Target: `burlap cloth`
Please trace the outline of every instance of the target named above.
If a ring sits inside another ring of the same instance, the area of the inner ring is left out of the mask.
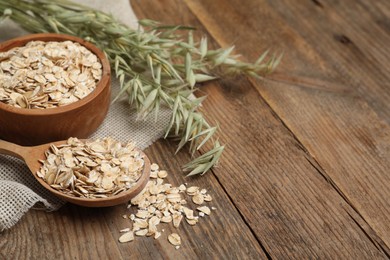
[[[59,209],[64,203],[44,189],[40,185],[34,178],[26,166],[23,161],[4,155],[0,155],[0,231],[7,229],[16,224],[25,213],[31,208],[51,211]],[[108,113],[107,117],[96,133],[91,136],[93,138],[111,136],[123,142],[134,140],[139,148],[143,149],[162,136],[169,120],[170,111],[167,109],[162,109],[156,123],[153,115],[145,120],[136,121],[136,112],[132,111],[126,101],[122,100],[112,104]],[[119,20],[133,28],[137,28],[137,20],[132,10],[128,0],[118,0],[114,1],[102,0],[79,0],[78,2],[112,14]],[[7,40],[27,33],[9,20],[0,25],[0,41]],[[117,80],[112,80],[112,87],[113,97],[118,93],[119,87]]]

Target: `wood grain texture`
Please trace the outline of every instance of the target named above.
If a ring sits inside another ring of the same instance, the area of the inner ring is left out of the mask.
[[[240,5],[238,1],[228,1],[231,5],[216,1],[199,4],[194,1],[188,1],[193,10],[203,21],[212,15],[216,19],[227,22],[234,30],[226,31],[221,25],[225,22],[205,26],[218,42],[225,43],[235,41],[239,51],[248,57],[252,57],[262,48],[245,44],[255,41],[256,35],[241,33],[248,25],[251,31],[267,31],[269,23],[280,22],[279,14],[286,22],[281,31],[291,31],[288,35],[293,38],[281,42],[276,48],[297,41],[304,43],[288,49],[284,60],[285,64],[302,64],[294,60],[301,55],[306,60],[308,46],[323,58],[321,64],[308,63],[294,73],[284,71],[282,64],[278,74],[263,82],[253,82],[267,102],[310,153],[311,160],[319,163],[318,172],[329,180],[346,200],[361,216],[373,230],[368,227],[367,233],[372,234],[374,240],[389,254],[389,234],[390,192],[388,188],[390,184],[389,171],[390,173],[390,127],[382,120],[390,118],[386,113],[389,111],[387,96],[390,92],[383,84],[388,81],[381,81],[382,85],[374,84],[373,79],[378,79],[377,74],[382,71],[385,76],[388,66],[373,67],[363,61],[353,60],[352,56],[363,58],[357,51],[359,47],[367,56],[374,55],[384,63],[378,52],[390,49],[383,39],[374,40],[366,35],[360,35],[356,30],[363,30],[357,10],[355,5],[334,6],[325,4],[320,8],[315,4],[274,1],[248,1],[246,5]],[[355,47],[349,50],[329,35],[341,23],[351,34],[357,37]],[[233,26],[230,18],[244,14],[248,15],[247,24]],[[355,19],[348,22],[335,20],[331,9],[345,13],[339,19]],[[266,39],[262,44],[273,44],[281,35],[273,37]],[[381,47],[372,48],[365,42],[371,40]],[[322,77],[316,78],[324,67],[328,68]],[[363,14],[362,20],[370,24],[374,22],[366,19],[367,13]],[[271,13],[273,18],[268,22],[263,22]],[[306,71],[303,76],[297,73],[301,69]],[[379,38],[387,38],[389,35],[379,35]],[[325,12],[328,16],[323,18],[321,12]],[[356,80],[362,83],[356,88]],[[303,15],[307,19],[298,19]],[[380,117],[374,112],[379,111]],[[329,70],[332,76],[328,78]],[[326,57],[333,54],[332,58]]]
[[[384,120],[390,123],[390,92],[388,86],[388,76],[390,71],[389,62],[390,54],[389,50],[390,34],[383,23],[386,19],[383,15],[383,11],[386,12],[385,1],[377,1],[373,3],[362,1],[321,1],[321,6],[314,4],[306,4],[302,2],[293,5],[287,1],[268,1],[269,5],[297,32],[311,45],[332,70],[331,80],[347,86],[366,101],[375,112]],[[297,13],[309,19],[296,19]],[[318,39],[321,39],[321,44],[318,44]]]
[[[389,233],[390,193],[389,189],[390,181],[388,174],[390,170],[390,128],[382,119],[388,121],[389,90],[387,86],[388,79],[387,66],[381,65],[387,57],[377,52],[389,49],[386,39],[390,36],[374,26],[367,27],[375,22],[369,19],[369,12],[362,12],[362,6],[346,7],[351,5],[323,5],[325,11],[319,10],[318,6],[300,3],[295,5],[273,1],[272,5],[293,28],[302,34],[303,39],[321,55],[334,76],[326,81],[313,79],[309,82],[303,78],[303,87],[300,81],[300,74],[294,76],[299,80],[283,86],[277,82],[256,83],[267,101],[298,138],[323,167],[325,173],[338,187],[351,204],[376,231],[386,245],[386,250],[389,251],[390,239]],[[354,46],[348,49],[333,38],[332,30],[336,30],[341,25],[353,37]],[[252,0],[253,4],[241,5],[238,10],[228,9],[236,13],[252,14],[254,18],[263,17],[259,13],[255,16],[254,2],[259,2]],[[256,48],[249,48],[245,45],[239,45],[240,51],[248,56],[256,54]],[[251,30],[260,30],[266,26],[255,19],[251,19]],[[234,40],[235,32],[231,31],[225,35],[225,42],[229,38]],[[242,36],[241,40],[245,42],[253,41],[251,35]],[[307,67],[307,73],[315,70],[320,71],[321,67],[315,66]],[[315,19],[296,19],[298,14]],[[262,7],[263,14],[268,14],[266,3]],[[375,40],[368,37],[367,32],[373,33]],[[219,12],[227,17],[231,17],[229,12]],[[384,74],[387,78],[378,77],[378,73]],[[381,118],[374,111],[379,111]],[[364,83],[357,86],[356,82]],[[239,6],[237,0],[234,5]],[[374,80],[379,80],[375,85]],[[310,86],[314,86],[314,91]]]
[[[291,133],[279,116],[274,114],[268,105],[268,100],[264,101],[250,83],[243,79],[225,80],[221,86],[215,85],[203,89],[210,96],[205,104],[205,110],[211,119],[217,119],[222,129],[221,138],[229,145],[220,167],[214,171],[220,181],[265,247],[271,257],[289,256],[298,258],[307,256],[316,257],[338,257],[343,258],[380,256],[384,257],[389,248],[381,240],[372,242],[373,237],[367,236],[368,231],[364,231],[350,215],[359,216],[354,207],[333,184],[331,179],[321,171],[315,160],[296,138],[295,132]],[[295,43],[299,52],[303,52],[301,43],[306,42],[279,19],[272,9],[265,10],[261,1],[247,1],[244,6],[237,1],[185,1],[197,18],[189,16],[185,6],[179,1],[164,1],[147,5],[148,1],[144,1],[137,13],[149,18],[159,19],[169,24],[180,23],[195,25],[201,28],[203,24],[207,30],[223,47],[228,43],[235,43],[238,49],[249,57],[254,57],[254,52],[260,53],[263,45],[272,45],[285,36],[289,41],[285,41],[284,45]],[[310,56],[310,51],[292,72],[307,71],[306,60],[312,64],[321,57],[317,55]],[[271,38],[268,34],[273,23],[282,26]],[[304,110],[307,97],[296,101],[296,106]],[[379,191],[377,195],[383,196],[376,200],[382,203],[386,211],[387,203],[381,199],[388,194]],[[300,110],[302,116],[294,123],[299,124],[310,121],[310,117],[305,118]],[[386,216],[382,216],[377,225],[386,228]],[[160,12],[165,6],[175,6],[175,10],[164,10],[163,18]],[[345,86],[335,84],[334,88],[343,94]],[[269,37],[262,42],[262,36],[253,32],[264,32]],[[274,91],[283,96],[286,92],[279,89]],[[286,64],[294,64],[295,60],[288,59]],[[357,193],[359,185],[350,187]],[[292,106],[284,104],[287,111]],[[178,10],[182,15],[173,15]],[[292,56],[299,57],[295,50]],[[326,66],[326,62],[322,62],[321,66]],[[343,181],[349,181],[345,175]],[[337,160],[337,153],[332,160]],[[246,199],[252,198],[249,204]],[[275,100],[283,103],[283,99]],[[331,141],[331,145],[339,144]],[[199,18],[202,25],[195,19]],[[259,9],[263,10],[259,16]],[[346,117],[344,114],[340,121]]]
[[[220,166],[201,178],[184,178],[179,167],[190,159],[185,150],[174,157],[174,143],[160,140],[145,151],[151,159],[170,172],[169,181],[176,185],[186,182],[208,188],[214,199],[211,204],[219,208],[195,227],[184,225],[178,230],[184,245],[177,251],[166,240],[168,233],[176,230],[167,227],[159,240],[140,238],[129,244],[118,244],[119,230],[129,226],[129,221],[120,216],[133,212],[124,205],[105,209],[89,209],[68,205],[54,213],[31,211],[12,229],[1,234],[0,245],[0,258],[13,259],[187,259],[287,259],[390,259],[389,197],[389,159],[390,148],[388,75],[388,48],[390,4],[383,0],[368,4],[363,1],[301,1],[231,0],[196,1],[192,0],[132,0],[131,4],[139,17],[159,20],[166,24],[183,24],[196,26],[200,32],[197,37],[206,32],[211,40],[210,46],[215,47],[235,44],[237,52],[243,54],[243,59],[252,60],[269,47],[274,51],[284,51],[285,56],[276,73],[262,81],[238,77],[203,85],[203,94],[209,94],[203,109],[209,121],[220,124],[220,140],[227,145]]]

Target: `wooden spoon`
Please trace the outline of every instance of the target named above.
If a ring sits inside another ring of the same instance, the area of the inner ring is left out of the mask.
[[[105,207],[117,205],[127,202],[140,193],[146,185],[150,176],[150,162],[147,156],[142,151],[138,150],[143,156],[144,162],[144,169],[141,176],[135,185],[131,188],[114,196],[105,198],[94,198],[92,199],[75,197],[67,195],[54,189],[42,179],[36,175],[37,171],[41,168],[41,164],[38,160],[45,160],[46,158],[44,152],[49,149],[51,144],[53,144],[57,146],[66,143],[66,140],[35,146],[28,147],[17,145],[0,139],[0,154],[10,155],[24,160],[33,175],[42,186],[60,198],[69,202],[86,207]]]

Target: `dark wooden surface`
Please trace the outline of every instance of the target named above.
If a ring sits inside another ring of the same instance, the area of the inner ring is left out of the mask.
[[[343,1],[231,0],[160,0],[132,0],[133,7],[139,17],[155,19],[167,24],[195,25],[198,29],[198,35],[207,34],[213,47],[236,45],[236,52],[243,54],[243,59],[254,61],[259,54],[270,47],[272,51],[284,52],[283,61],[274,74],[262,81],[240,77],[213,82],[202,87],[208,98],[204,105],[205,115],[212,121],[218,121],[221,129],[220,140],[228,145],[219,167],[201,178],[184,178],[179,167],[190,158],[185,152],[174,155],[174,144],[167,141],[159,141],[146,150],[151,159],[170,172],[169,181],[175,184],[186,182],[207,188],[214,197],[213,203],[218,209],[211,217],[194,227],[183,225],[179,230],[183,243],[181,250],[174,250],[166,240],[166,234],[174,230],[167,228],[165,234],[158,240],[143,238],[127,244],[118,244],[118,230],[128,225],[121,215],[128,212],[125,205],[107,209],[89,209],[68,205],[57,212],[50,213],[31,211],[13,228],[0,235],[0,257],[10,259],[18,258],[77,259],[136,259],[140,258],[161,259],[207,259],[211,258],[230,259],[294,258],[299,259],[385,259],[390,257],[390,10],[390,1],[347,0]]]

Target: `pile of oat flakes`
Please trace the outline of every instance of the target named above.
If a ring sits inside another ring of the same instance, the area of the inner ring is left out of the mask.
[[[42,109],[63,106],[77,101],[85,97],[94,90],[102,75],[102,64],[95,54],[83,46],[78,43],[69,41],[59,42],[53,42],[31,41],[24,46],[14,48],[6,52],[0,53],[0,102],[20,108],[36,109]]]
[[[57,146],[52,144],[49,150],[45,151],[46,160],[40,160],[42,166],[37,173],[37,176],[41,178],[53,188],[63,193],[71,196],[94,199],[95,198],[105,198],[114,196],[133,187],[143,173],[145,162],[143,158],[143,154],[136,149],[133,142],[123,144],[109,137],[101,139],[84,141],[76,138],[69,138],[66,143]]]
[[[159,224],[164,223],[171,223],[174,227],[178,228],[184,220],[190,225],[196,225],[201,218],[211,214],[211,211],[217,209],[214,207],[210,207],[204,204],[212,201],[212,197],[208,194],[206,189],[202,189],[196,186],[187,187],[185,183],[177,187],[172,187],[172,185],[163,181],[169,174],[164,170],[160,170],[158,164],[152,164],[151,169],[151,178],[142,192],[130,201],[129,208],[133,205],[137,207],[137,213],[123,216],[123,218],[127,218],[131,221],[132,227],[122,229],[120,232],[123,233],[119,238],[119,242],[123,243],[133,241],[136,236],[144,236],[153,237],[157,240],[165,230],[158,228]],[[173,233],[167,236],[169,242],[178,250],[181,244],[181,238],[177,233]],[[190,195],[192,203],[196,205],[196,210],[191,209],[187,204],[187,200],[183,196]]]

